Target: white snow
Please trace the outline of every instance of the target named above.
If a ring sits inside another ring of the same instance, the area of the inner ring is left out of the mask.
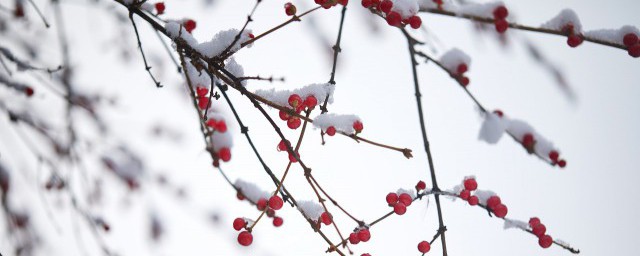
[[[303,212],[305,216],[314,221],[319,219],[320,217],[325,211],[322,205],[314,201],[300,200],[302,201],[297,201],[297,205],[299,209]]]
[[[234,184],[236,188],[238,188],[246,198],[255,203],[262,198],[267,199],[269,199],[271,195],[267,192],[262,190],[256,185],[255,184],[241,179],[237,179]]]
[[[414,189],[407,189],[401,188],[396,191],[396,192],[399,196],[400,195],[404,193],[405,193],[409,195],[413,198],[416,193]]]
[[[604,41],[618,44],[623,45],[623,39],[626,34],[632,33],[640,36],[640,30],[634,26],[627,25],[617,29],[603,29],[588,31],[583,34],[588,37]]]
[[[232,57],[227,60],[225,65],[225,69],[235,76],[236,78],[243,77],[244,75],[244,70],[242,66],[238,64],[235,60],[236,59]],[[242,86],[246,86],[247,80],[242,80],[241,83]]]
[[[393,4],[391,11],[397,12],[402,18],[403,19],[407,19],[411,17],[416,15],[418,12],[419,8],[417,0],[392,0]]]
[[[477,189],[474,194],[474,195],[478,197],[479,201],[480,204],[485,205],[486,205],[487,200],[492,196],[497,195],[495,192],[488,190],[483,190]]]
[[[211,41],[204,42],[199,44],[196,48],[199,52],[206,56],[211,58],[220,55],[228,46],[232,44],[236,36],[240,32],[236,29],[222,30],[215,34]],[[233,44],[233,45],[230,49],[231,52],[235,52],[240,49],[240,44],[244,42],[249,40],[249,34],[252,32],[249,30],[245,30],[241,35],[239,40]]]
[[[353,123],[356,121],[362,121],[359,117],[355,115],[342,115],[330,113],[331,114],[324,114],[318,115],[313,121],[314,128],[318,128],[324,131],[332,125],[337,131],[341,131],[348,134],[352,134],[356,132],[353,127]]]
[[[569,24],[573,24],[574,28],[574,32],[578,34],[582,34],[582,26],[579,18],[577,14],[571,9],[564,9],[556,16],[550,20],[540,26],[543,28],[560,31],[564,28],[563,27]]]
[[[186,65],[187,73],[191,81],[193,86],[198,87],[198,86],[207,88],[208,90],[211,86],[211,80],[209,74],[204,71],[200,72],[192,65],[190,60],[187,58],[185,59]]]
[[[470,67],[471,58],[465,53],[457,48],[453,48],[448,51],[440,57],[440,63],[450,72],[455,74],[459,65],[463,63]]]
[[[186,43],[190,46],[195,49],[198,49],[198,41],[188,32],[186,30],[179,22],[175,21],[170,21],[165,24],[165,28],[170,38],[174,40],[174,41],[179,37],[185,40]]]
[[[528,227],[528,223],[523,221],[513,219],[505,218],[504,219],[504,229],[516,228],[524,230],[527,230]]]
[[[553,150],[559,151],[553,147],[553,143],[548,140],[544,137],[535,131],[533,127],[527,123],[523,121],[515,119],[511,119],[508,124],[507,131],[513,135],[516,139],[521,142],[524,135],[528,133],[532,134],[536,142],[534,148],[535,153],[541,157],[548,159],[548,154]],[[503,119],[508,120],[504,116]]]
[[[276,89],[263,90],[261,89],[254,92],[255,94],[264,98],[278,105],[285,107],[290,107],[288,103],[288,99],[290,95],[294,94],[298,94],[303,100],[308,96],[313,95],[317,99],[319,104],[324,102],[325,97],[329,96],[328,103],[333,103],[333,93],[335,89],[335,85],[327,83],[318,83],[316,84],[312,84],[299,88],[292,90],[274,90]]]
[[[495,144],[499,141],[506,130],[509,124],[507,118],[502,118],[494,113],[488,111],[486,114],[478,136],[479,139],[486,142],[490,144]]]

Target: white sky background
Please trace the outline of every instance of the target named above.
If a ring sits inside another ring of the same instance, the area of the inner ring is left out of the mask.
[[[481,121],[473,103],[447,75],[432,64],[418,66],[427,127],[440,187],[453,188],[465,175],[476,174],[480,188],[496,191],[509,208],[508,217],[525,220],[533,216],[540,217],[550,235],[568,242],[587,255],[633,255],[637,250],[640,209],[636,204],[639,158],[640,100],[640,60],[629,57],[625,51],[589,43],[572,50],[563,37],[508,30],[514,44],[504,49],[491,37],[478,34],[467,20],[421,13],[423,23],[437,38],[436,48],[441,52],[455,46],[471,55],[469,90],[489,109],[500,108],[508,115],[527,121],[558,146],[569,165],[564,169],[553,168],[530,155],[507,136],[495,146],[476,140]],[[269,220],[260,223],[254,231],[254,245],[240,249],[231,222],[238,216],[256,218],[259,212],[244,202],[236,201],[235,193],[212,167],[205,151],[195,115],[182,90],[183,78],[177,73],[149,27],[139,22],[143,45],[165,87],[157,90],[143,69],[131,26],[125,27],[123,36],[113,29],[113,19],[78,1],[64,4],[67,24],[73,26],[72,57],[78,68],[78,84],[119,96],[117,107],[104,106],[102,112],[118,134],[146,158],[150,172],[165,172],[174,182],[186,185],[190,200],[179,200],[151,185],[125,199],[125,188],[106,174],[107,205],[99,209],[111,223],[113,231],[104,238],[121,255],[322,255],[327,246],[293,208],[286,207],[278,213],[284,217],[284,226],[276,230]],[[307,132],[300,154],[324,188],[350,212],[368,222],[389,211],[383,196],[401,187],[411,188],[420,178],[430,184],[428,167],[421,140],[407,47],[403,36],[380,19],[373,19],[356,1],[352,0],[346,17],[334,104],[329,106],[331,112],[360,115],[365,125],[363,137],[414,150],[414,158],[407,160],[399,153],[357,143],[341,136],[327,138],[327,145],[320,145],[319,131]],[[247,75],[286,77],[286,83],[249,82],[248,89],[291,88],[329,80],[332,56],[309,30],[308,18],[286,27],[236,54]],[[541,250],[535,237],[518,230],[502,230],[503,222],[464,202],[442,200],[449,255],[570,255],[556,246]],[[575,9],[586,30],[640,24],[639,1],[538,1],[506,1],[511,17],[524,24],[537,26],[567,7]],[[366,251],[374,255],[418,255],[417,242],[431,239],[438,227],[434,203],[423,200],[413,203],[404,216],[393,216],[371,229],[372,240],[352,247],[357,256]],[[199,23],[193,35],[201,41],[208,40],[219,30],[242,26],[254,0],[220,1],[206,8],[196,1],[167,1],[167,17],[192,17]],[[279,139],[264,118],[238,93],[229,91],[256,144],[278,177],[288,162],[286,153],[275,151]],[[235,136],[231,162],[223,165],[229,176],[254,181],[267,191],[274,188],[234,122],[227,122]],[[70,227],[58,236],[43,213],[41,204],[35,196],[30,206],[41,215],[34,221],[47,233],[45,255],[81,255]],[[571,102],[561,93],[550,74],[530,59],[519,43],[523,37],[532,40],[554,64],[560,66],[577,95],[577,102]],[[264,0],[249,27],[257,34],[284,21],[283,1]],[[337,34],[340,8],[315,11],[311,16],[332,44]],[[154,245],[147,239],[148,210],[157,208],[168,232],[161,244]],[[297,199],[312,199],[314,195],[297,166],[284,183]],[[148,136],[149,124],[162,123],[184,134],[180,144]],[[127,41],[133,62],[123,64],[113,39]],[[98,253],[89,232],[83,231],[82,243],[93,256]],[[334,215],[344,235],[356,225],[339,214]],[[69,211],[60,209],[55,217],[62,226],[69,222]],[[216,226],[207,221],[210,209],[220,213],[221,222]],[[312,7],[312,1],[294,1],[300,12]],[[285,122],[278,122],[291,140],[298,134],[287,129]],[[63,196],[49,196],[50,200],[68,206]],[[440,255],[439,240],[428,255]],[[373,22],[382,33],[373,34],[368,24]],[[322,227],[337,242],[334,229]],[[34,189],[32,183],[23,182],[23,189]],[[7,247],[7,239],[1,238],[0,249]],[[277,110],[269,112],[277,121]],[[45,13],[51,17],[50,7]]]

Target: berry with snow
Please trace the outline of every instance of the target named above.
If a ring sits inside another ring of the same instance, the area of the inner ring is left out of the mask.
[[[406,205],[406,206],[410,206],[412,203],[412,198],[409,194],[405,193],[403,193],[399,195],[398,201]]]
[[[430,251],[430,243],[426,241],[423,241],[419,243],[417,247],[418,247],[419,252],[424,253],[426,253]]]
[[[297,94],[293,94],[289,96],[288,101],[289,105],[295,109],[296,108],[301,104],[303,103],[303,101],[301,97]]]
[[[584,39],[581,36],[573,34],[567,37],[567,43],[570,47],[574,48],[578,46],[582,43]]]
[[[637,44],[639,41],[639,39],[637,35],[633,33],[627,33],[623,38],[623,42],[625,46],[630,47]]]
[[[275,210],[278,210],[282,208],[284,203],[282,199],[279,196],[275,195],[269,199],[269,207]]]
[[[224,147],[219,150],[217,154],[222,161],[226,162],[230,161],[231,157],[231,153],[229,148]]]
[[[461,76],[459,79],[460,84],[465,87],[469,85],[470,81],[471,80],[467,77]]]
[[[396,214],[401,215],[405,214],[407,210],[407,208],[405,204],[401,202],[397,202],[393,207]]]
[[[253,241],[253,237],[251,233],[247,231],[242,231],[238,236],[237,240],[240,245],[247,246],[251,245],[252,241]]]
[[[476,190],[478,185],[477,184],[476,180],[474,178],[471,178],[464,180],[464,186],[466,190],[472,191]]]
[[[196,28],[196,22],[194,20],[190,19],[183,23],[183,25],[186,31],[190,33]]]
[[[488,198],[486,203],[488,208],[494,210],[495,207],[501,204],[501,200],[500,197],[496,196],[492,196]]]
[[[202,110],[206,109],[209,105],[209,98],[207,97],[198,97],[198,107]]]
[[[327,225],[331,225],[332,223],[332,216],[331,214],[327,212],[323,212],[320,217],[321,220],[323,224]]]
[[[34,93],[34,89],[32,87],[28,86],[27,86],[24,88],[24,92],[27,97],[31,97]]]
[[[331,126],[327,128],[326,133],[326,134],[330,136],[334,136],[336,132],[336,130],[334,126]]]
[[[465,189],[461,191],[459,195],[461,199],[466,201],[467,200],[469,199],[470,195],[470,191],[466,189]]]
[[[394,11],[392,11],[388,13],[386,17],[386,22],[387,20],[388,25],[397,27],[401,25],[401,23],[402,19],[400,14]]]
[[[559,155],[558,151],[553,150],[549,152],[548,156],[553,162],[557,162],[559,157]]]
[[[500,6],[496,8],[495,8],[493,12],[493,15],[495,19],[503,20],[507,17],[509,13],[508,14],[508,9],[504,6]]]
[[[468,201],[469,205],[473,206],[478,205],[479,202],[479,198],[477,196],[473,195],[469,197]]]
[[[318,101],[316,97],[312,95],[311,95],[307,97],[306,97],[303,103],[309,109],[313,109],[317,105]]]
[[[461,75],[467,72],[468,70],[468,66],[464,63],[460,63],[462,64],[459,64],[456,70],[458,72],[456,73]]]
[[[288,16],[292,16],[296,14],[297,10],[296,6],[291,3],[292,2],[286,2],[284,6],[286,15]]]
[[[535,143],[535,139],[532,133],[527,133],[523,135],[522,140],[522,144],[529,152],[533,152],[534,147]]]
[[[383,13],[388,14],[391,10],[393,6],[393,2],[389,0],[384,0],[379,4],[379,8]]]
[[[498,33],[503,33],[508,29],[509,25],[509,24],[506,20],[502,19],[498,19],[500,20],[495,20],[495,28]]]
[[[537,217],[534,217],[530,218],[528,223],[530,227],[534,227],[532,226],[539,223],[541,223],[540,219]]]
[[[242,218],[236,218],[233,222],[233,228],[238,231],[245,227],[246,223],[246,221]]]
[[[196,95],[199,97],[203,97],[207,95],[208,93],[208,88],[204,87],[202,87],[198,86],[197,88],[196,86]]]
[[[359,121],[355,121],[353,124],[353,127],[356,132],[356,133],[360,133],[363,129],[363,123]]]
[[[422,21],[420,17],[416,15],[409,18],[408,22],[411,27],[411,28],[416,29],[420,28],[422,23]]]
[[[427,189],[426,188],[426,184],[425,182],[421,180],[421,181],[418,182],[415,187],[418,191],[423,190]]]

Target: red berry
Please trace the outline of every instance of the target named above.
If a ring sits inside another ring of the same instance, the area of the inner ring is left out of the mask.
[[[545,236],[540,237],[538,242],[541,247],[544,248],[548,248],[552,245],[553,241],[552,237],[548,235],[543,235]]]
[[[280,151],[286,151],[287,149],[287,147],[285,143],[289,143],[284,141],[286,140],[281,140],[277,147],[277,150]]]
[[[289,2],[287,2],[284,6],[286,15],[291,16],[295,15],[297,11],[297,10],[296,6]]]
[[[155,4],[155,8],[158,15],[159,15],[163,14],[165,10],[165,6],[164,2],[159,2]]]
[[[412,204],[412,200],[413,200],[411,196],[410,195],[406,193],[403,193],[399,195],[399,197],[398,201],[406,205],[406,206],[410,206]]]
[[[368,253],[363,253],[365,254],[361,254],[361,256],[372,256]]]
[[[266,215],[269,217],[274,217],[275,215],[275,211],[274,209],[268,208],[266,212]]]
[[[237,199],[242,201],[243,199],[244,201],[245,197],[239,190],[236,195]]]
[[[289,153],[288,157],[289,157],[290,162],[295,163],[299,161],[296,158],[293,154]],[[299,157],[298,153],[296,151],[295,154],[296,155]]]
[[[282,208],[284,203],[282,199],[279,196],[275,195],[269,199],[269,207],[275,210],[278,210]]]
[[[185,21],[183,25],[186,31],[190,33],[196,28],[196,22],[194,20],[190,19],[186,21]]]
[[[420,181],[415,185],[417,186],[415,186],[417,190],[425,190],[426,188],[426,183],[424,181]]]
[[[221,148],[217,153],[219,157],[222,161],[227,162],[231,159],[231,154],[230,149],[225,147],[226,148]]]
[[[27,97],[31,97],[34,93],[34,89],[31,87],[27,86],[24,88],[24,92]]]
[[[244,246],[248,246],[252,243],[253,239],[253,237],[251,233],[247,231],[242,231],[238,236],[237,240],[239,244]]]
[[[363,129],[363,123],[359,121],[355,121],[353,124],[353,127],[356,132],[356,133],[360,133]]]
[[[504,6],[499,6],[493,11],[493,15],[495,19],[504,20],[508,15],[508,9]]]
[[[233,228],[238,231],[245,227],[246,223],[246,221],[242,218],[236,218],[233,222]]]
[[[493,113],[502,118],[504,115],[503,111],[499,110],[494,110]]]
[[[359,239],[357,234],[356,233],[352,233],[350,234],[348,239],[351,244],[358,244],[360,241],[360,239]]]
[[[297,108],[300,104],[304,103],[303,102],[300,96],[296,94],[293,94],[289,96],[288,101],[289,105],[294,108]]]
[[[331,126],[327,128],[325,133],[330,136],[334,136],[336,132],[336,130],[334,126]]]
[[[255,35],[251,33],[248,34],[248,35],[250,39],[256,38],[255,37]]]
[[[639,40],[638,36],[636,34],[632,33],[627,33],[623,38],[623,42],[625,46],[630,47],[637,44]]]
[[[390,205],[393,205],[397,203],[398,201],[398,195],[396,193],[390,192],[392,193],[387,194],[386,198],[386,202]]]
[[[391,26],[398,26],[398,28],[401,24],[402,19],[399,13],[392,11],[387,14],[386,19],[387,23]]]
[[[368,229],[363,229],[359,231],[357,235],[359,240],[363,242],[368,242],[366,241],[370,240],[371,235]]]
[[[280,217],[275,217],[273,220],[273,225],[276,227],[280,227],[283,223],[283,219]]]
[[[207,95],[208,93],[208,89],[204,87],[199,86],[197,87],[196,88],[196,95],[200,97],[203,97]]]
[[[469,205],[473,206],[478,205],[479,202],[479,198],[477,196],[473,195],[469,197],[468,201]]]
[[[530,227],[532,227],[536,224],[537,224],[541,223],[540,219],[536,217],[532,217],[531,219],[530,217],[529,223],[528,221]]]
[[[472,191],[476,190],[478,185],[477,184],[476,180],[472,178],[464,180],[464,186],[466,190]]]
[[[267,199],[263,198],[260,198],[256,204],[257,204],[257,209],[261,211],[264,211],[266,208],[268,203]]]
[[[557,151],[553,150],[549,152],[548,156],[553,162],[557,162],[558,161],[559,153]]]
[[[546,232],[546,227],[544,224],[537,222],[539,223],[533,223],[535,224],[531,226],[533,234],[539,237],[543,236]]]
[[[394,212],[399,215],[402,215],[406,213],[407,209],[406,205],[400,201],[393,206],[394,208]]]
[[[316,106],[318,102],[316,97],[312,95],[310,95],[304,100],[304,104],[308,109],[312,109]]]
[[[420,17],[418,16],[413,16],[409,18],[409,22],[408,22],[413,29],[417,29],[421,27],[422,21]]]
[[[379,8],[380,10],[385,13],[389,13],[391,10],[393,6],[393,2],[389,0],[384,0],[380,3]]]
[[[566,162],[564,159],[558,161],[558,166],[562,168],[565,168],[567,163]]]
[[[348,4],[348,0],[338,0],[338,3],[344,6],[346,6]]]
[[[635,45],[634,45],[628,48],[628,54],[633,57],[636,58],[640,57],[640,43]]]
[[[206,109],[209,105],[209,98],[207,97],[199,97],[198,100],[198,107],[202,110]]]
[[[362,0],[362,2],[361,3],[364,8],[368,8],[372,6],[373,2],[372,4],[372,0]]]
[[[496,196],[492,196],[488,198],[487,203],[487,207],[493,210],[497,205],[501,204],[501,200],[500,197]]]
[[[504,218],[507,214],[508,212],[508,208],[503,204],[498,204],[498,205],[493,208],[493,209],[495,216],[496,216],[500,218]]]
[[[464,63],[460,63],[462,64],[459,64],[456,71],[458,72],[456,73],[462,75],[464,73],[468,71],[468,66]]]
[[[461,85],[465,87],[468,86],[469,82],[470,84],[470,79],[467,77],[461,76],[463,77],[460,77],[459,81]]]
[[[522,142],[523,146],[524,146],[528,149],[532,149],[535,143],[535,141],[534,136],[530,133],[525,133],[522,138]]]
[[[323,224],[324,223],[326,225],[331,225],[332,223],[332,218],[331,214],[327,212],[323,212],[320,217]]]
[[[509,24],[506,20],[502,19],[497,19],[499,20],[495,20],[495,28],[498,33],[503,33],[508,29],[509,25]]]
[[[291,117],[291,118],[287,120],[287,125],[290,129],[294,129],[294,130],[300,127],[301,123],[301,120],[299,118],[295,117]]]
[[[219,120],[221,121],[216,122],[214,128],[217,131],[223,133],[227,131],[227,129],[226,122],[223,120]]]
[[[286,121],[290,118],[290,116],[286,111],[280,110],[279,112],[279,116],[281,120]]]
[[[567,43],[570,47],[574,48],[578,46],[583,43],[583,39],[581,36],[577,35],[569,35],[567,39]]]
[[[418,248],[419,252],[424,253],[426,253],[430,251],[430,243],[426,241],[423,241],[418,244]]]
[[[470,195],[470,191],[466,189],[465,189],[461,191],[459,195],[461,199],[466,201],[467,200],[469,199]]]

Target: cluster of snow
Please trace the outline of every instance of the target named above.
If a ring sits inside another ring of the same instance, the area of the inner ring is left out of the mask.
[[[416,193],[414,189],[407,189],[401,188],[396,191],[396,192],[399,196],[400,195],[404,193],[405,193],[409,195],[413,198]]]
[[[312,220],[318,220],[325,211],[323,206],[320,204],[313,201],[301,200],[303,201],[297,201],[297,206],[304,214],[308,218]]]
[[[278,105],[285,107],[289,107],[288,99],[290,95],[295,94],[299,95],[303,100],[308,96],[313,95],[317,99],[319,104],[324,103],[324,99],[329,95],[328,103],[333,103],[333,93],[335,89],[335,85],[327,83],[318,83],[316,84],[312,84],[299,88],[292,90],[274,90],[276,89],[263,90],[261,89],[254,92],[255,94],[264,98]]]
[[[182,26],[181,22],[177,21],[170,21],[165,24],[165,28],[170,38],[175,41],[177,38],[181,38],[190,46],[195,49],[198,49],[198,45],[199,45],[198,41],[193,37],[191,33],[187,32],[187,30]]]
[[[235,58],[231,57],[232,58],[227,59],[225,65],[225,69],[228,71],[237,78],[242,77],[244,77],[244,68],[235,61]],[[241,84],[242,86],[246,86],[247,81],[242,79]]]
[[[568,25],[568,24],[572,24],[574,29],[574,33],[582,34],[582,26],[579,18],[577,14],[571,9],[563,9],[560,13],[550,20],[541,25],[542,29],[543,28],[559,31],[562,31],[564,27]]]
[[[506,218],[504,218],[504,229],[516,228],[524,230],[527,230],[529,224],[526,222],[518,220]]]
[[[419,9],[418,1],[416,0],[392,0],[393,4],[391,11],[397,12],[402,18],[403,19],[408,19],[417,14]]]
[[[486,3],[474,3],[469,1],[465,1],[461,4],[459,4],[450,0],[443,0],[442,2],[443,4],[439,7],[437,3],[432,0],[419,0],[418,4],[419,4],[421,10],[434,9],[443,9],[441,10],[452,12],[459,16],[466,15],[476,16],[480,17],[489,18],[494,18],[493,12],[496,8],[500,6],[504,6],[504,3],[502,1],[498,1]]]
[[[502,118],[496,114],[487,112],[482,125],[480,131],[478,138],[490,144],[496,144],[500,139],[508,127],[508,123],[507,118]]]
[[[523,121],[515,119],[510,119],[506,116],[501,117],[493,113],[487,113],[486,115],[478,136],[479,139],[488,143],[493,144],[497,143],[503,135],[505,131],[511,134],[517,140],[522,143],[523,138],[525,134],[532,134],[535,140],[534,151],[538,156],[548,159],[549,153],[554,150],[559,152],[550,141],[535,131],[534,127]]]
[[[211,78],[208,73],[205,72],[207,71],[199,71],[192,65],[190,60],[187,58],[185,59],[186,65],[186,69],[187,74],[193,85],[193,86],[198,87],[203,87],[209,89],[211,86]],[[207,64],[202,64],[205,65]]]
[[[450,73],[457,73],[457,69],[460,64],[466,64],[468,68],[470,66],[471,58],[465,53],[457,48],[453,48],[448,51],[440,57],[440,62],[446,70],[447,69]]]
[[[155,11],[155,7],[154,4],[152,4],[148,2],[144,2],[141,6],[140,8],[143,10],[147,11],[148,12],[153,12]]]
[[[358,116],[354,115],[340,115],[331,113],[329,114],[324,114],[318,115],[313,121],[314,128],[318,128],[325,132],[329,127],[333,126],[337,131],[343,132],[347,134],[351,134],[355,133],[355,129],[353,127],[354,122],[359,121],[361,122],[361,120]]]
[[[627,25],[617,29],[602,29],[584,32],[584,36],[608,42],[624,45],[623,39],[626,34],[635,34],[640,36],[640,30],[634,26]]]
[[[221,31],[215,34],[212,40],[198,44],[197,50],[205,56],[212,58],[219,55],[226,49],[234,42],[236,36],[240,31],[236,29],[230,29]],[[249,35],[252,31],[247,29],[241,34],[239,40],[236,41],[230,49],[231,52],[235,52],[240,49],[240,44],[247,41],[251,39]]]
[[[474,195],[478,197],[479,201],[480,204],[485,205],[486,205],[487,200],[492,196],[498,195],[494,192],[489,190],[482,190],[478,189],[474,191]]]
[[[240,191],[245,197],[246,198],[255,203],[259,200],[263,198],[265,199],[269,199],[271,195],[267,192],[262,190],[256,185],[255,184],[241,179],[237,179],[234,184],[235,187],[240,190]]]

